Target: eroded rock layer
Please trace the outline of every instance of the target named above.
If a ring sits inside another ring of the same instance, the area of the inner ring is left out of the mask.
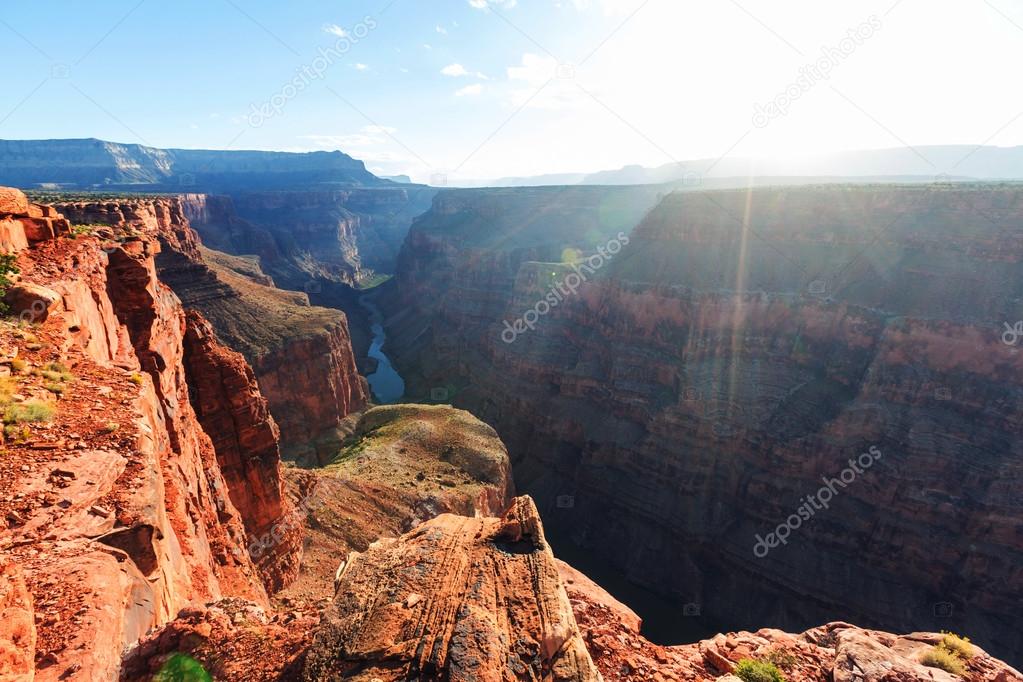
[[[273,281],[261,272],[258,262],[213,253],[203,248],[185,213],[194,210],[199,198],[191,196],[68,202],[57,206],[73,222],[103,233],[107,226],[120,230],[132,230],[158,238],[163,247],[157,259],[161,279],[171,286],[188,308],[198,310],[212,323],[219,338],[244,355],[253,368],[260,386],[281,429],[283,451],[291,458],[332,451],[340,440],[337,431],[344,417],[364,406],[368,393],[355,365],[346,318],[341,311],[310,306],[306,294],[275,289]]]
[[[521,194],[535,209],[518,208],[521,230],[496,209],[510,190],[445,193],[411,231],[387,308],[389,349],[414,399],[452,400],[494,426],[510,448],[519,489],[534,496],[553,530],[612,562],[625,576],[736,627],[780,626],[796,629],[837,618],[901,629],[955,629],[968,632],[999,655],[1021,656],[1023,629],[1015,604],[1023,602],[1023,505],[1015,492],[1023,486],[1023,364],[1010,329],[1023,315],[1023,192],[1013,186],[788,188],[670,194],[627,238],[599,243],[604,255],[571,266],[550,255],[585,239],[556,231],[546,243],[533,226],[544,221],[550,203]]]
[[[454,682],[502,682],[516,680],[595,682],[599,676],[584,647],[535,508],[530,498],[518,498],[502,519],[476,519],[443,514],[398,539],[380,541],[361,554],[350,556],[338,574],[336,599],[315,634],[306,657],[304,680],[450,680]]]
[[[245,499],[239,478],[221,471],[217,449],[192,407],[184,356],[186,316],[176,296],[156,278],[157,241],[146,235],[122,235],[120,242],[72,235],[67,221],[54,212],[48,218],[56,234],[45,236],[26,229],[11,242],[29,245],[17,251],[18,281],[9,288],[5,300],[13,317],[0,322],[0,400],[3,404],[5,456],[0,461],[0,510],[5,522],[0,534],[5,639],[10,635],[21,658],[12,662],[5,640],[3,665],[17,669],[30,659],[36,679],[116,679],[122,651],[150,629],[172,618],[183,606],[234,595],[267,605],[266,581],[247,552],[246,516],[232,501]],[[53,210],[30,205],[28,213],[0,215],[8,224],[33,225],[38,213]],[[278,462],[264,458],[263,471],[279,481]],[[259,397],[253,382],[242,390]],[[35,628],[23,627],[26,610]],[[203,377],[212,389],[218,377]],[[246,430],[243,417],[236,427]]]

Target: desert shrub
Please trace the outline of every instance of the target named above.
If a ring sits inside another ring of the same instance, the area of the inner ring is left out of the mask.
[[[62,383],[45,383],[43,387],[46,390],[57,395],[63,394],[67,387]]]
[[[957,655],[965,660],[972,658],[975,654],[974,648],[968,637],[962,637],[951,632],[943,632],[943,637],[941,641],[938,645],[939,647]]]
[[[766,653],[764,657],[767,661],[784,670],[789,670],[798,663],[798,658],[792,653],[782,648],[778,647],[772,649]]]
[[[920,662],[925,666],[937,668],[952,674],[960,676],[965,675],[965,666],[957,653],[948,650],[939,645],[937,645],[925,653]]]
[[[130,375],[129,380],[137,386],[141,386],[143,382],[143,377],[139,372],[135,372]]]
[[[178,653],[170,657],[153,678],[154,682],[213,682],[213,679],[198,661],[187,655]]]
[[[735,672],[735,675],[745,682],[786,682],[786,679],[779,669],[773,663],[748,659],[744,659],[738,662]]]
[[[23,442],[27,440],[31,435],[31,431],[28,426],[24,425],[11,424],[4,426],[4,435],[8,441]]]
[[[116,432],[119,428],[119,424],[115,422],[109,422],[103,427],[103,431],[107,433],[112,433]]]
[[[10,361],[11,370],[17,373],[24,373],[28,366],[27,362],[23,360],[17,358]]]
[[[51,420],[55,412],[54,406],[50,403],[37,400],[30,400],[23,403],[16,403],[7,406],[4,412],[3,420],[5,424],[15,424],[39,422],[45,422]]]
[[[0,299],[2,299],[11,283],[9,275],[19,273],[20,271],[15,264],[17,259],[16,255],[8,254],[2,254],[0,257]],[[8,307],[6,304],[0,301],[0,313],[7,313]]]

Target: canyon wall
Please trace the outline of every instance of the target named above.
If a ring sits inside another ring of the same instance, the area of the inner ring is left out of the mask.
[[[149,235],[122,233],[115,239],[72,234],[69,223],[50,207],[18,206],[25,198],[3,191],[0,198],[15,197],[0,212],[20,272],[4,298],[12,316],[0,323],[0,337],[5,456],[0,463],[0,487],[9,492],[0,503],[5,525],[0,535],[5,608],[34,614],[34,633],[19,631],[17,649],[32,660],[36,679],[116,679],[122,650],[187,605],[234,595],[268,605],[266,586],[279,587],[288,576],[253,563],[246,534],[270,513],[290,514],[271,443],[257,464],[239,465],[228,433],[211,439],[191,402],[193,390],[205,397],[204,416],[211,416],[210,395],[248,395],[251,409],[235,409],[231,428],[238,437],[274,428],[258,407],[261,398],[251,376],[227,371],[240,360],[210,341],[201,387],[190,384],[185,342],[191,326],[178,299],[157,277],[158,241]],[[300,545],[284,542],[274,551],[281,566],[295,565]],[[276,506],[253,501],[248,485],[264,475],[260,489]]]
[[[284,287],[315,294],[324,281],[353,285],[373,277],[375,273],[393,273],[397,255],[412,219],[428,208],[436,190],[417,186],[405,187],[294,191],[234,192],[229,196],[186,195],[184,205],[192,224],[209,246],[229,253],[259,255],[266,270]]]
[[[355,366],[346,316],[341,311],[311,306],[306,294],[276,289],[272,279],[262,273],[258,262],[218,254],[203,248],[186,215],[201,210],[214,215],[225,205],[222,201],[191,196],[67,202],[56,205],[75,224],[91,226],[102,235],[112,228],[153,236],[163,245],[157,259],[161,279],[173,288],[187,308],[199,311],[211,322],[219,339],[243,355],[253,368],[262,391],[283,434],[281,447],[289,458],[335,452],[343,419],[366,404],[367,389]]]
[[[410,231],[386,304],[389,352],[407,381],[409,397],[453,402],[492,424],[510,447],[518,489],[534,496],[553,535],[589,550],[635,582],[689,604],[718,627],[802,627],[839,617],[899,629],[963,630],[1003,656],[1023,656],[1018,604],[1023,596],[1020,484],[1023,365],[1006,331],[1023,317],[1023,193],[1011,186],[935,187],[813,187],[671,194],[625,237],[590,240],[604,255],[573,267],[555,255],[601,226],[597,219],[542,238],[552,194],[523,189],[513,213],[502,210],[516,190],[445,192]]]

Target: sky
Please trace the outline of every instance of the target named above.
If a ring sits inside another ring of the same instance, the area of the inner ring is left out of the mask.
[[[159,147],[304,151],[339,149],[366,162],[371,171],[436,183],[565,172],[590,172],[633,164],[653,166],[690,159],[741,156],[784,157],[814,152],[941,144],[1023,145],[1023,92],[1017,77],[1023,58],[1023,1],[1019,0],[700,0],[307,0],[287,2],[258,0],[106,0],[94,2],[35,0],[31,3],[5,3],[0,12],[5,94],[0,100],[0,139],[92,137]]]

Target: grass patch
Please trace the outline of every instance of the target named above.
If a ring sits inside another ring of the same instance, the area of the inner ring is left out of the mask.
[[[10,361],[10,365],[13,372],[18,373],[24,373],[28,367],[28,363],[25,361],[17,358]]]
[[[965,673],[965,665],[957,653],[948,650],[944,648],[939,644],[925,653],[920,662],[925,666],[937,668],[958,676],[963,676]]]
[[[66,390],[66,386],[62,383],[46,383],[43,387],[48,391],[58,396],[63,394]]]
[[[793,653],[781,648],[774,648],[767,652],[764,657],[769,663],[773,664],[779,668],[785,670],[789,670],[795,666],[798,662],[798,658]]]
[[[957,655],[965,660],[972,658],[976,653],[974,647],[970,642],[969,638],[956,635],[955,633],[942,631],[943,637],[941,641],[937,646]]]
[[[18,443],[27,441],[31,435],[31,429],[26,425],[9,424],[11,425],[5,425],[3,430],[6,440]]]
[[[735,672],[735,675],[745,682],[786,682],[786,679],[776,665],[770,662],[748,659],[744,659],[738,662]]]
[[[139,372],[135,372],[130,375],[129,380],[137,386],[141,386],[143,382],[143,377]]]
[[[55,413],[55,407],[51,403],[38,400],[30,400],[23,403],[9,404],[4,411],[3,420],[5,424],[14,424],[47,422],[51,420]]]
[[[9,275],[16,274],[20,272],[19,268],[15,265],[17,260],[17,256],[12,254],[2,254],[0,257],[0,299],[2,299],[11,283]],[[0,301],[0,313],[6,313],[8,310],[8,305]]]

